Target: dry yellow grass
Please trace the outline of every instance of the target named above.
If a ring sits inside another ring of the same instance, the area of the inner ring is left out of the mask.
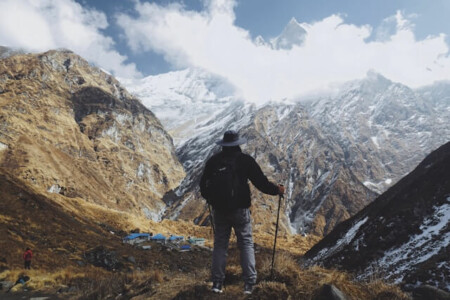
[[[165,220],[161,222],[156,222],[95,204],[89,203],[78,198],[65,198],[52,194],[52,200],[60,205],[52,205],[45,199],[31,192],[36,205],[45,205],[46,209],[35,210],[31,219],[17,213],[23,210],[20,202],[15,201],[14,194],[9,195],[10,203],[16,203],[18,207],[4,206],[9,212],[5,216],[16,216],[16,220],[2,221],[6,226],[0,231],[9,242],[4,244],[8,248],[7,267],[11,269],[0,274],[0,278],[15,282],[23,270],[16,269],[21,267],[21,257],[24,247],[21,238],[27,229],[36,236],[50,236],[55,240],[45,239],[45,247],[35,247],[30,243],[36,254],[32,270],[25,272],[31,279],[25,286],[31,290],[38,290],[53,293],[62,289],[64,298],[85,299],[172,299],[176,297],[180,299],[207,299],[211,296],[209,279],[211,255],[207,250],[196,251],[180,254],[175,251],[168,251],[163,247],[152,247],[151,251],[140,250],[129,245],[123,245],[117,234],[110,234],[109,230],[121,231],[124,235],[132,229],[138,229],[142,232],[147,232],[204,237],[208,245],[212,245],[213,238],[211,228],[198,226],[189,222]],[[355,281],[350,274],[335,270],[329,270],[318,267],[302,269],[299,262],[302,254],[319,239],[315,237],[290,236],[284,233],[278,236],[274,278],[270,278],[270,273],[273,242],[273,235],[256,231],[254,237],[257,248],[256,258],[259,281],[254,295],[259,299],[274,299],[272,295],[283,295],[281,299],[311,299],[316,291],[324,284],[332,284],[339,288],[351,299],[376,299],[380,294],[389,295],[397,299],[409,299],[398,288],[377,280],[368,283]],[[234,237],[231,242],[226,273],[226,294],[223,299],[243,299],[240,260]],[[116,251],[116,257],[124,264],[124,268],[118,271],[109,271],[93,266],[83,257],[84,253],[101,244],[108,251]],[[127,258],[131,255],[137,260],[136,264],[127,263]],[[82,261],[85,265],[81,268],[75,261]],[[18,285],[13,291],[20,291],[22,286]],[[51,222],[47,222],[49,214]]]
[[[161,233],[165,235],[174,234],[178,234],[188,236],[194,236],[212,239],[212,232],[211,227],[199,226],[187,221],[181,221],[164,220],[160,222],[156,222],[139,215],[109,208],[92,203],[87,202],[80,198],[67,198],[60,195],[51,195],[52,198],[59,203],[70,212],[74,212],[78,215],[82,215],[86,218],[94,220],[98,220],[97,222],[106,224],[111,227],[120,229],[126,232],[137,229],[141,232],[146,232]]]
[[[368,282],[359,282],[355,280],[351,274],[341,271],[333,269],[326,269],[316,266],[305,268],[301,268],[297,260],[290,254],[286,252],[282,252],[276,255],[275,261],[274,278],[270,278],[271,262],[271,257],[265,257],[260,262],[258,271],[261,277],[266,279],[264,285],[260,285],[261,288],[267,287],[271,291],[277,286],[281,292],[285,289],[279,285],[272,286],[267,286],[267,282],[276,282],[285,284],[291,296],[295,299],[311,299],[319,288],[325,284],[335,285],[338,288],[351,299],[359,299],[363,300],[370,299],[376,299],[378,295],[383,294],[389,295],[395,299],[410,299],[409,296],[402,292],[398,286],[389,284],[381,280],[377,280]]]
[[[20,276],[25,275],[30,277],[30,280],[26,283],[26,287],[33,290],[52,290],[66,286],[75,280],[80,278],[93,277],[102,277],[107,275],[107,272],[88,266],[86,269],[81,271],[79,268],[68,267],[54,271],[37,270],[33,269],[25,271],[21,269],[17,269],[7,270],[1,273],[0,274],[0,278],[7,281],[15,282]],[[13,292],[22,288],[22,285],[18,285],[11,290]]]
[[[209,261],[211,257],[203,257],[203,261],[198,261],[195,272],[187,273],[180,271],[172,271],[161,268],[145,269],[141,271],[112,273],[102,269],[91,266],[80,268],[70,267],[53,271],[30,270],[26,272],[31,279],[25,286],[30,289],[52,292],[69,287],[75,287],[75,292],[64,294],[67,299],[130,299],[173,299],[179,295],[179,299],[210,299],[209,267],[204,263]],[[304,269],[299,266],[298,257],[283,250],[278,251],[276,256],[274,278],[270,278],[271,262],[271,252],[267,249],[257,254],[257,266],[259,282],[255,288],[255,298],[260,299],[312,299],[316,291],[324,284],[333,284],[343,292],[351,299],[376,299],[380,295],[387,295],[393,299],[410,299],[396,286],[390,285],[380,280],[376,280],[369,282],[356,282],[351,275],[342,271],[326,269],[316,266]],[[231,246],[226,272],[227,278],[223,299],[245,299],[242,293],[241,271],[239,253],[234,242]],[[24,270],[10,270],[0,273],[0,277],[10,281],[15,281]],[[17,291],[22,289],[20,284],[11,291]],[[179,229],[176,225],[173,229]]]

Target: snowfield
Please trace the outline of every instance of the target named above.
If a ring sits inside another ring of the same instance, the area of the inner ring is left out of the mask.
[[[434,212],[429,218],[424,220],[420,227],[421,233],[411,236],[410,240],[401,246],[385,252],[383,257],[374,264],[381,268],[385,266],[389,266],[390,271],[387,275],[387,278],[393,278],[397,284],[401,282],[405,271],[411,270],[416,265],[427,260],[438,253],[450,244],[450,232],[442,233],[443,229],[449,226],[450,214],[450,197],[448,197],[446,203],[440,206],[434,208]],[[440,268],[450,270],[450,262],[447,261],[440,264]],[[436,239],[436,235],[441,238]]]

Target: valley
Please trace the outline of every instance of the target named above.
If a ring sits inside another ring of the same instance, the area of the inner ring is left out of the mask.
[[[365,79],[345,84],[339,93],[316,98],[258,104],[246,102],[221,78],[196,70],[174,72],[136,81],[118,80],[68,50],[54,50],[38,54],[10,53],[0,60],[0,248],[5,250],[0,255],[1,296],[10,297],[46,293],[57,299],[205,299],[211,298],[209,276],[210,256],[213,240],[208,209],[198,190],[198,184],[206,159],[221,149],[215,144],[229,128],[236,130],[249,141],[241,148],[256,159],[270,179],[287,187],[277,244],[276,277],[269,277],[278,198],[261,194],[252,187],[252,212],[259,278],[255,293],[257,299],[315,299],[326,285],[332,285],[352,299],[410,299],[416,293],[413,286],[405,293],[405,284],[426,283],[447,290],[446,281],[429,275],[438,267],[444,271],[448,267],[439,255],[417,267],[402,280],[391,285],[389,276],[373,279],[373,271],[367,267],[361,275],[355,266],[342,266],[340,261],[322,255],[312,264],[306,264],[304,254],[309,259],[315,256],[317,247],[345,233],[336,234],[335,230],[354,228],[348,242],[353,242],[358,229],[367,226],[362,215],[382,199],[400,199],[406,192],[393,195],[390,190],[416,176],[411,173],[420,162],[446,156],[448,146],[427,157],[434,150],[447,142],[450,135],[448,83],[441,83],[416,91],[371,72]],[[204,238],[206,247],[195,247],[187,253],[156,243],[146,250],[123,243],[122,239],[131,232],[151,232]],[[448,229],[447,207],[429,200],[432,194],[420,192],[421,184],[426,191],[434,189],[433,181],[418,179],[402,189],[418,191],[418,197],[428,199],[420,209],[428,213],[416,220],[425,224],[442,223],[433,233],[438,235]],[[247,299],[242,294],[238,249],[233,238],[230,250],[225,299]],[[22,251],[30,246],[35,254],[32,271],[22,270]],[[7,296],[4,288],[24,273],[31,278],[29,282],[15,286]],[[418,243],[427,242],[416,228],[403,233],[403,239],[416,236]],[[447,183],[440,184],[438,201],[445,201]],[[448,239],[436,244],[443,249],[448,248]],[[436,221],[429,216],[434,210],[441,217]],[[445,166],[437,178],[446,179]],[[377,257],[378,264],[388,260]],[[380,238],[369,242],[377,244]]]

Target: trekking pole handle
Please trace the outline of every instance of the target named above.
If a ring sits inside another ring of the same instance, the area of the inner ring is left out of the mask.
[[[283,200],[284,198],[285,188],[283,184],[278,184],[279,191],[279,195]]]

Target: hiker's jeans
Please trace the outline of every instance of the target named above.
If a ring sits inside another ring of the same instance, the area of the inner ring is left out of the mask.
[[[24,263],[24,268],[27,269],[31,269],[31,260],[25,260]]]
[[[252,235],[252,227],[251,222],[250,211],[247,207],[246,209],[237,209],[231,212],[223,212],[215,210],[213,212],[213,216],[215,227],[214,246],[212,264],[212,282],[223,282],[225,278],[226,259],[231,229],[234,228],[235,233],[240,251],[240,259],[243,275],[244,282],[252,284],[256,284],[257,271],[256,273],[255,262],[254,247]]]

